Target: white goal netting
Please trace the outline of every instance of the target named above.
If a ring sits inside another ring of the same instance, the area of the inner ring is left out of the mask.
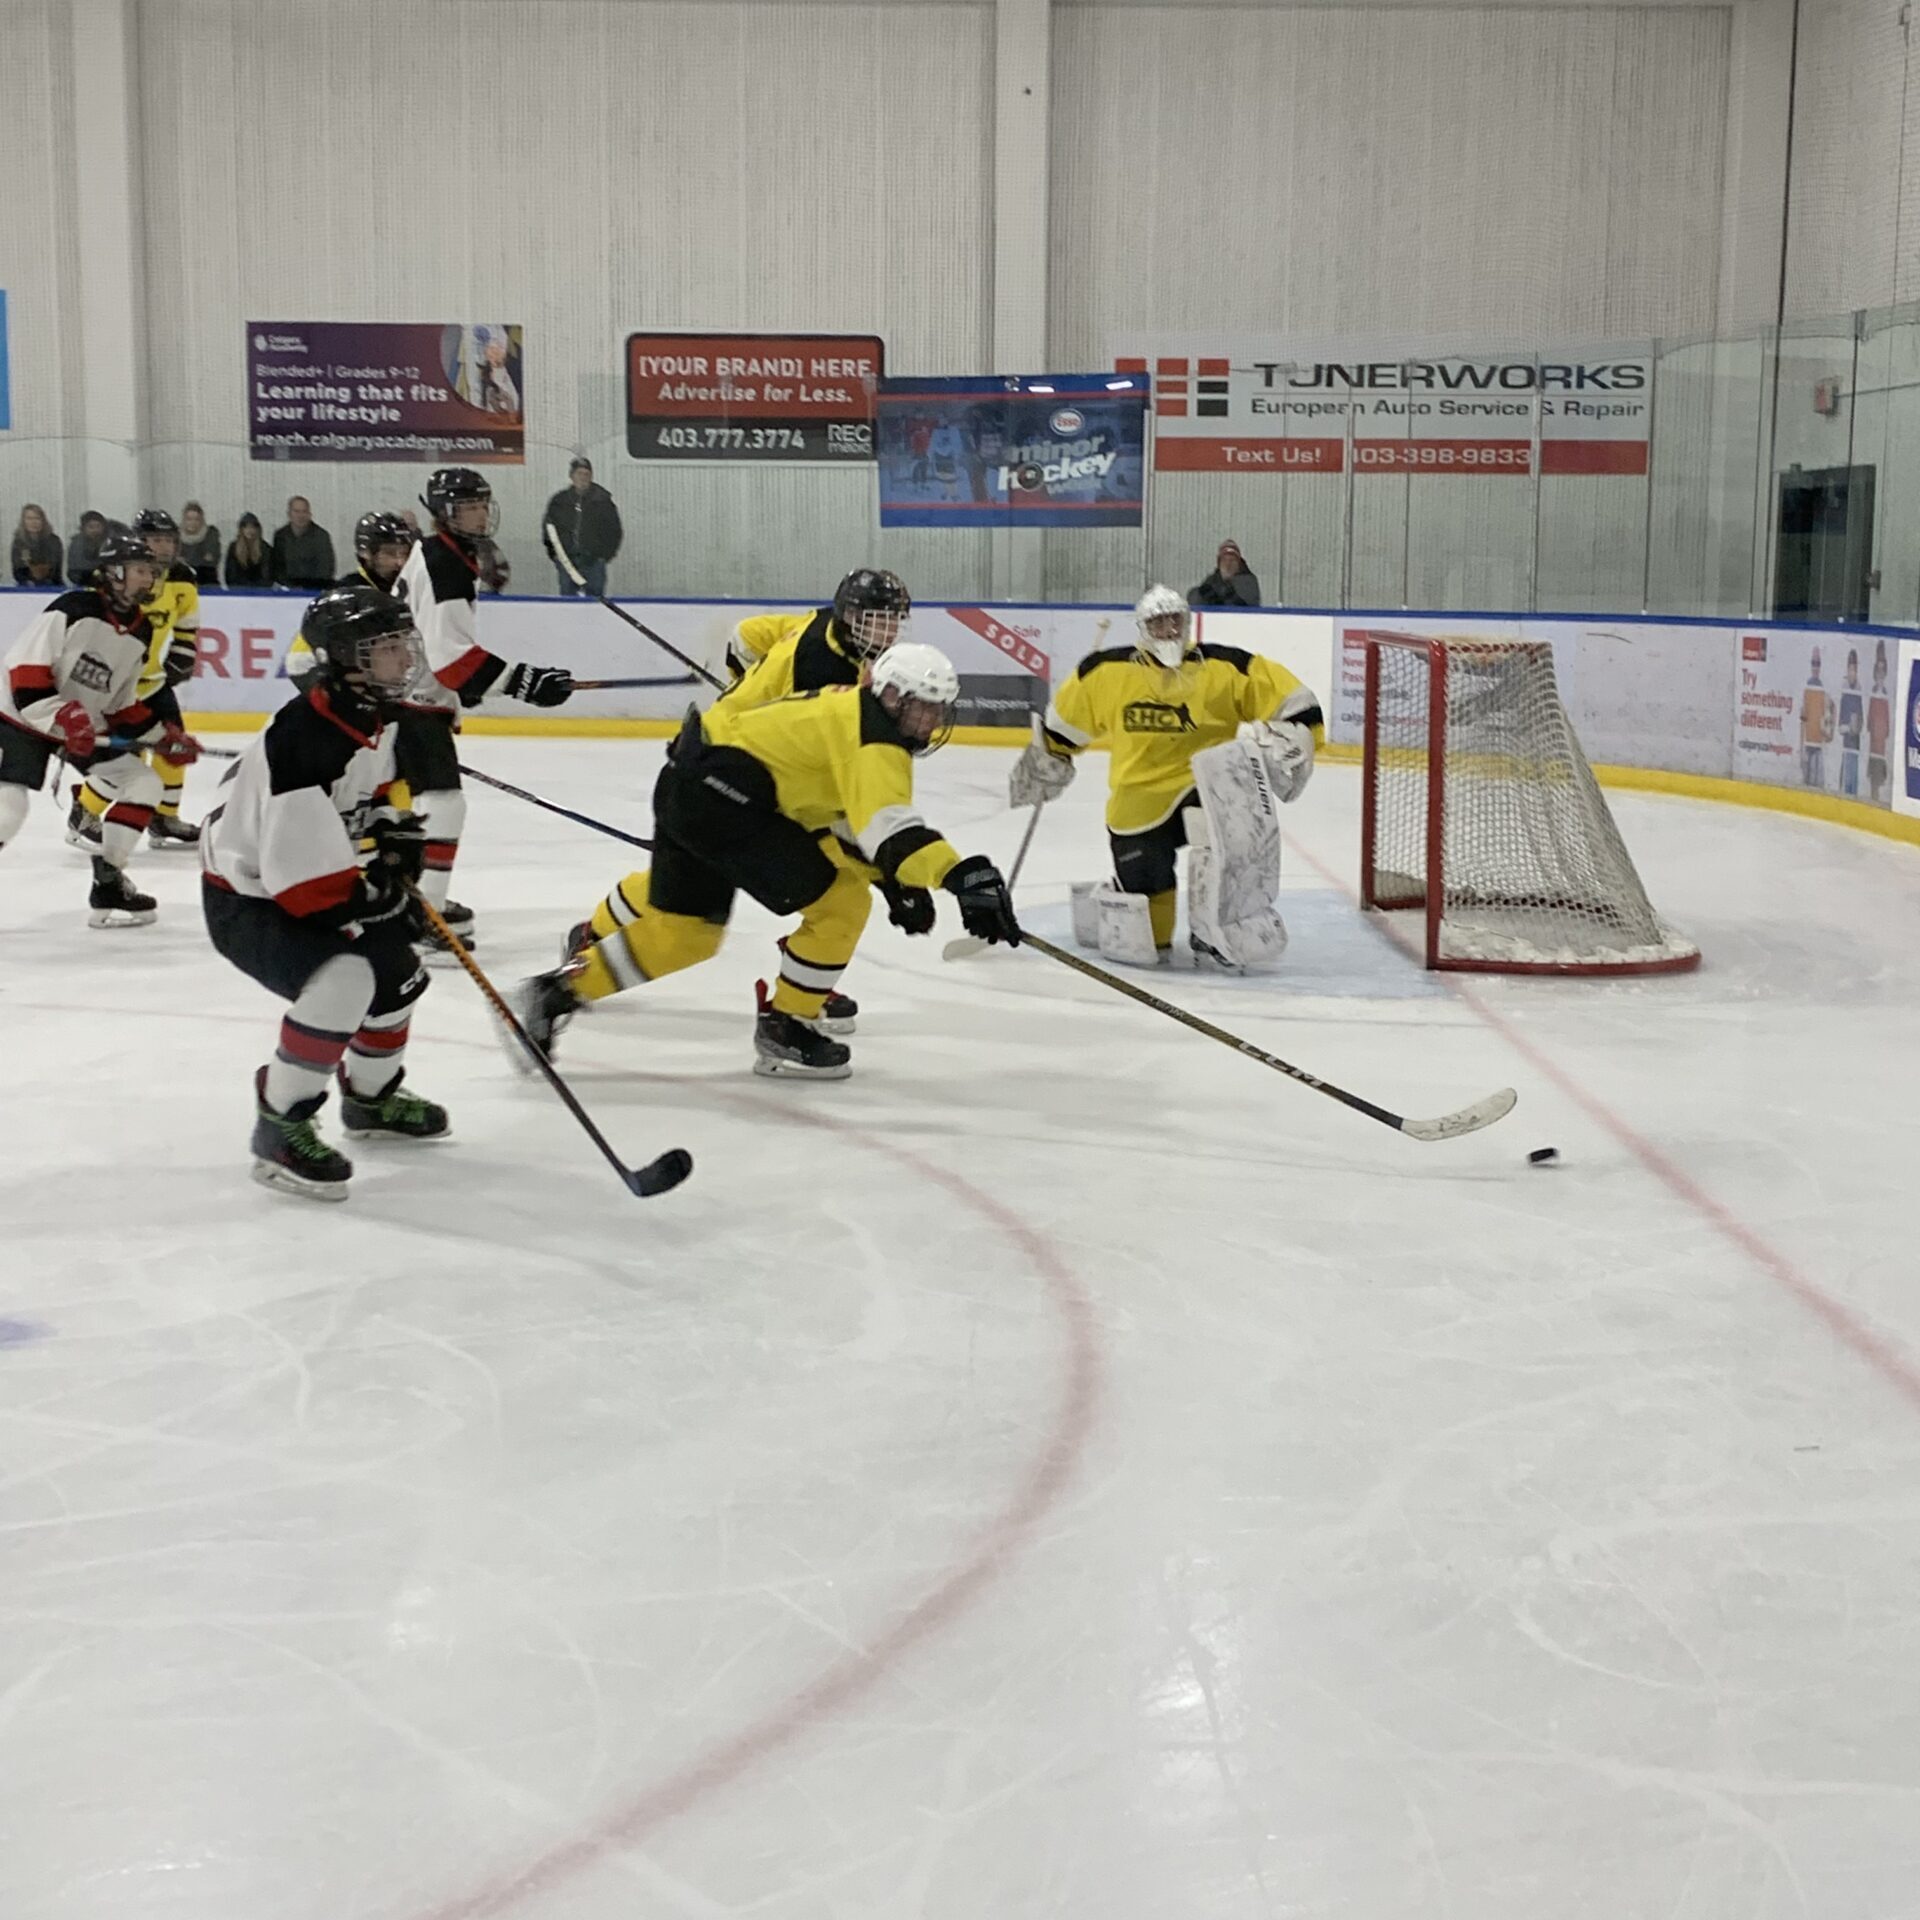
[[[1368,906],[1425,910],[1429,966],[1494,971],[1621,972],[1678,970],[1696,964],[1700,953],[1656,915],[1559,699],[1550,647],[1544,642],[1435,639],[1381,633],[1367,635],[1366,803],[1362,883]]]

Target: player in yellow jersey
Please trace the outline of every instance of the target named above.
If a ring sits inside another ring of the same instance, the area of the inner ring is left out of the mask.
[[[1154,585],[1136,605],[1137,645],[1094,652],[1056,690],[1040,736],[1024,751],[1009,784],[1014,807],[1047,803],[1071,782],[1074,756],[1096,746],[1110,753],[1110,792],[1106,814],[1115,878],[1076,901],[1076,936],[1111,958],[1152,966],[1170,953],[1177,910],[1176,853],[1189,847],[1189,940],[1197,957],[1230,971],[1273,962],[1283,950],[1287,933],[1273,905],[1280,879],[1277,804],[1297,799],[1310,777],[1325,727],[1318,699],[1282,666],[1260,655],[1224,645],[1194,644],[1186,599],[1171,588]]]
[[[161,779],[162,795],[147,828],[147,843],[155,850],[198,848],[200,828],[180,820],[180,805],[188,766],[201,755],[199,745],[186,733],[176,688],[193,677],[198,659],[199,593],[195,570],[179,560],[179,526],[165,509],[145,508],[136,515],[130,531],[151,550],[160,572],[141,608],[151,630],[147,660],[136,686],[136,698],[166,731],[159,743],[146,749],[145,758]],[[77,788],[67,828],[70,843],[98,849],[101,832],[99,821],[86,813]]]
[[[808,612],[750,615],[737,623],[728,644],[728,660],[737,678],[722,699],[738,707],[763,705],[792,693],[858,683],[862,666],[900,638],[912,606],[909,593],[896,574],[883,570],[858,568],[845,575],[829,605]]]
[[[738,890],[777,913],[802,915],[783,947],[778,979],[770,995],[762,982],[755,1036],[755,1072],[839,1079],[851,1072],[849,1048],[813,1026],[865,927],[876,872],[894,923],[912,935],[933,931],[935,886],[955,894],[967,933],[1017,945],[1019,934],[1005,880],[985,856],[963,857],[914,810],[913,759],[945,742],[960,687],[950,661],[933,647],[903,641],[875,661],[866,686],[828,688],[752,709],[690,713],[654,788],[654,867],[628,877],[596,912],[594,944],[562,968],[523,982],[514,1008],[535,1042],[550,1053],[556,1036],[579,1007],[706,960],[719,950]]]

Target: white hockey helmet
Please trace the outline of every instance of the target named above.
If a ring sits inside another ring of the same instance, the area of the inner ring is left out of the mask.
[[[869,669],[867,687],[880,700],[916,753],[930,752],[943,745],[952,732],[960,689],[959,677],[949,658],[934,645],[900,640],[878,655]]]
[[[1166,668],[1178,668],[1189,650],[1191,618],[1187,601],[1180,592],[1157,583],[1147,589],[1136,604],[1134,611],[1140,652],[1143,657]]]

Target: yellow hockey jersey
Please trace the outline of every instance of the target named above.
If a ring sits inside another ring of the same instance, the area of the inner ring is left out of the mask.
[[[164,686],[191,679],[197,657],[199,622],[199,591],[195,571],[179,560],[171,563],[142,608],[152,626],[148,654],[138,685],[138,698],[148,700]]]
[[[842,637],[827,608],[807,612],[751,616],[737,623],[729,649],[729,660],[743,672],[720,700],[737,709],[764,706],[794,693],[858,684],[862,664],[843,649]]]
[[[761,763],[773,777],[779,812],[814,833],[832,831],[880,873],[906,886],[938,887],[958,860],[958,852],[926,823],[913,806],[913,757],[894,722],[875,694],[855,686],[799,694],[766,706],[747,708],[719,702],[703,716],[702,733],[711,745],[739,748]]]
[[[1317,747],[1324,743],[1324,723],[1319,701],[1294,675],[1270,659],[1240,649],[1208,643],[1191,650],[1178,669],[1165,668],[1126,646],[1089,654],[1055,693],[1044,722],[1049,749],[1069,756],[1100,746],[1110,753],[1109,830],[1120,833],[1142,832],[1166,821],[1193,787],[1191,763],[1196,752],[1231,739],[1242,722],[1283,719],[1309,725]]]

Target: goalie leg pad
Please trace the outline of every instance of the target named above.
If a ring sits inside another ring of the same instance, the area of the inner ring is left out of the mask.
[[[1073,936],[1077,945],[1090,950],[1098,950],[1100,917],[1096,894],[1101,889],[1098,882],[1072,883],[1070,891]]]
[[[1096,889],[1093,896],[1098,915],[1097,945],[1102,957],[1125,965],[1152,967],[1158,963],[1158,952],[1154,942],[1148,897],[1124,892],[1110,885]]]
[[[1197,939],[1234,964],[1249,967],[1271,965],[1283,955],[1288,935],[1274,907],[1280,876],[1280,837],[1276,798],[1265,762],[1257,748],[1232,740],[1194,755],[1193,768],[1200,807],[1186,812],[1189,859],[1189,919]]]

